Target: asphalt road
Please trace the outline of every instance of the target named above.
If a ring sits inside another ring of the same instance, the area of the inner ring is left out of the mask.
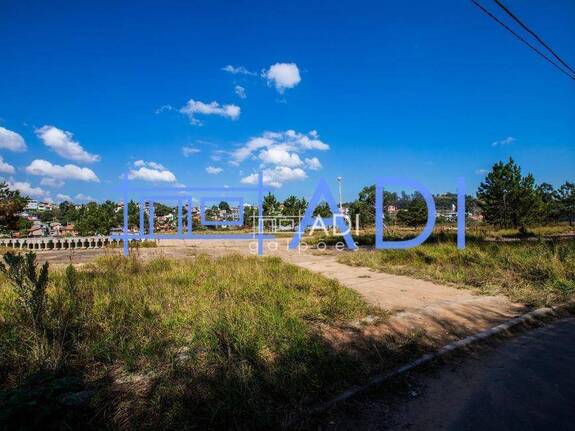
[[[567,318],[511,339],[495,347],[446,365],[431,373],[423,373],[412,382],[405,395],[394,401],[372,399],[355,408],[355,412],[331,419],[326,428],[340,430],[455,430],[459,431],[540,430],[575,430],[575,318]]]

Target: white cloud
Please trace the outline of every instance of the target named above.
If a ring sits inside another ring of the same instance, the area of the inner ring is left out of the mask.
[[[131,169],[128,175],[128,179],[133,180],[139,180],[155,182],[176,182],[176,178],[174,174],[159,163],[153,162],[148,162],[141,160],[134,162],[134,167],[139,169]]]
[[[155,114],[159,114],[166,111],[171,111],[175,109],[170,105],[169,104],[167,105],[163,105],[159,108],[155,110]]]
[[[64,194],[59,193],[59,194],[56,195],[56,200],[60,202],[67,201],[71,202],[73,200],[71,196]]]
[[[183,147],[182,148],[182,154],[185,156],[183,157],[188,157],[201,152],[201,150],[190,146],[185,146]]]
[[[147,162],[142,160],[138,160],[134,162],[134,166],[139,168],[140,167],[147,167],[158,170],[165,170],[164,166],[159,163],[151,161],[152,162]]]
[[[56,187],[54,188],[62,187],[65,183],[64,181],[53,178],[49,178],[47,177],[41,179],[40,183],[42,186],[51,187]]]
[[[217,102],[213,101],[214,102],[206,103],[190,99],[185,106],[180,109],[180,112],[188,117],[191,123],[195,125],[202,125],[201,121],[196,118],[197,114],[204,115],[215,115],[234,120],[239,118],[241,110],[239,106],[231,104],[221,105]]]
[[[508,137],[501,140],[496,141],[491,144],[492,147],[500,146],[504,146],[512,144],[517,140],[513,137]]]
[[[252,72],[247,69],[243,66],[233,67],[235,66],[230,65],[226,65],[226,66],[222,68],[222,70],[235,75],[248,75],[253,76],[258,75],[254,72]]]
[[[98,155],[91,154],[84,150],[79,143],[73,139],[73,134],[50,125],[46,125],[36,130],[36,134],[43,142],[47,146],[54,150],[59,155],[64,158],[80,162],[89,163],[100,161],[101,157]]]
[[[272,149],[280,149],[286,151],[299,153],[310,150],[315,150],[324,151],[329,149],[329,145],[320,140],[317,132],[313,130],[307,134],[297,132],[293,130],[288,130],[281,132],[265,132],[260,136],[252,138],[243,146],[232,152],[232,157],[234,162],[239,163],[251,156],[256,152],[261,152]]]
[[[20,152],[26,151],[27,147],[25,142],[21,135],[17,133],[2,127],[0,127],[0,149],[6,149],[11,151]]]
[[[245,88],[239,85],[236,85],[234,89],[236,95],[242,99],[246,99],[246,97],[247,97]]]
[[[303,163],[297,153],[290,153],[281,147],[277,146],[278,147],[271,147],[270,149],[264,150],[259,153],[259,159],[265,164],[279,165],[283,166],[292,167],[297,167],[302,165]]]
[[[208,166],[206,169],[207,174],[216,175],[220,174],[223,170],[222,168],[218,167]]]
[[[33,187],[30,183],[26,182],[7,182],[10,189],[19,191],[24,195],[36,198],[45,198],[50,194],[39,187]]]
[[[95,199],[88,195],[82,194],[84,193],[80,193],[76,195],[75,198],[80,201],[95,201]]]
[[[53,164],[45,160],[36,159],[25,169],[28,174],[46,177],[61,180],[77,180],[91,182],[99,182],[99,180],[95,173],[90,168],[82,168],[75,165],[69,164],[62,166]]]
[[[276,166],[275,168],[263,170],[263,184],[278,188],[282,186],[284,182],[303,180],[308,177],[306,173],[302,168],[292,168],[284,166]],[[255,173],[241,179],[241,183],[248,184],[258,184],[258,174]]]
[[[489,171],[490,170],[484,169],[478,169],[474,172],[478,175],[486,175]]]
[[[287,89],[294,88],[301,80],[299,69],[295,63],[277,63],[272,65],[269,69],[262,72],[262,76],[268,80],[268,84],[273,84],[278,92],[281,94]]]
[[[231,163],[237,166],[247,159],[260,161],[260,166],[263,170],[265,183],[274,187],[280,187],[285,182],[306,179],[307,174],[304,168],[315,170],[321,169],[322,165],[317,157],[306,158],[302,161],[300,154],[309,151],[325,151],[329,149],[329,145],[320,140],[318,132],[313,130],[306,134],[290,130],[279,132],[265,132],[261,135],[252,138],[245,144],[231,153]],[[257,183],[257,174],[253,174],[241,179],[243,183],[253,184]]]
[[[15,172],[15,167],[5,162],[4,161],[1,155],[0,158],[0,173],[14,174]]]
[[[314,170],[320,170],[322,167],[322,165],[320,161],[317,157],[312,157],[314,158],[307,158],[306,157],[305,162],[309,169]]]

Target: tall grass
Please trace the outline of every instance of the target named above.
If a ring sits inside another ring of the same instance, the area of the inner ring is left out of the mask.
[[[402,250],[361,251],[341,255],[338,260],[349,265],[370,267],[382,271],[449,283],[464,287],[471,287],[490,294],[505,294],[513,300],[536,306],[556,303],[575,296],[575,241],[485,242],[472,237],[464,250],[457,250],[453,237],[436,235],[431,242],[412,249]]]
[[[0,382],[5,389],[27,387],[31,375],[49,372],[51,376],[77,376],[94,394],[91,404],[97,413],[93,423],[121,429],[227,428],[266,429],[275,427],[303,404],[344,386],[366,372],[356,358],[335,350],[321,338],[316,327],[363,317],[371,311],[356,293],[320,276],[284,263],[280,259],[233,256],[218,258],[199,256],[191,261],[173,261],[160,258],[144,263],[136,258],[110,257],[101,258],[77,271],[71,267],[51,273],[47,294],[46,337],[51,354],[31,355],[30,333],[18,310],[18,298],[6,279],[0,279]],[[12,418],[26,416],[20,394]],[[6,407],[15,398],[3,396],[0,401]],[[64,396],[51,393],[45,398],[51,402]]]

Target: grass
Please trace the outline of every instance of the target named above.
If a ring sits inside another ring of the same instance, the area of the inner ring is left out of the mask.
[[[335,348],[324,340],[318,328],[358,319],[374,312],[356,293],[318,275],[284,263],[280,259],[231,256],[216,258],[201,256],[186,262],[157,259],[144,263],[136,258],[106,256],[77,270],[57,270],[50,273],[45,333],[36,334],[30,330],[26,315],[14,291],[5,279],[0,278],[0,388],[0,426],[15,420],[54,420],[60,428],[73,428],[88,418],[92,426],[116,429],[268,429],[275,428],[301,407],[365,378],[370,370],[364,360]],[[83,397],[87,392],[90,397],[89,411],[73,409],[63,401]]]
[[[482,223],[477,223],[466,226],[466,237],[468,241],[482,242],[488,240],[519,240],[547,238],[551,239],[565,235],[575,235],[575,227],[566,223],[553,225],[530,227],[525,233],[515,229],[498,229]],[[403,240],[416,237],[423,229],[394,225],[385,227],[385,240]],[[311,246],[316,246],[320,241],[329,246],[333,246],[344,241],[342,235],[333,235],[330,229],[328,236],[323,231],[319,230],[312,235],[306,233],[301,240]],[[432,235],[426,242],[446,241],[455,239],[456,225],[442,224],[435,227]],[[360,246],[375,246],[375,228],[371,227],[357,231],[352,230],[352,235],[356,243]]]
[[[418,247],[404,250],[394,250],[360,251],[353,253],[346,253],[339,256],[339,262],[355,266],[364,266],[386,272],[410,276],[475,289],[488,294],[504,294],[513,300],[536,306],[553,304],[573,298],[575,294],[575,240],[557,241],[501,242],[483,241],[476,237],[470,237],[464,250],[458,250],[455,245],[455,236],[443,233],[432,237],[429,241]]]

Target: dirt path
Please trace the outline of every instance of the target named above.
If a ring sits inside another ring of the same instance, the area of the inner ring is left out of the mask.
[[[386,332],[406,334],[423,329],[434,342],[447,342],[496,325],[525,312],[527,307],[512,302],[503,296],[492,296],[478,295],[471,291],[402,276],[378,272],[366,268],[349,266],[337,262],[337,251],[319,253],[315,250],[288,251],[288,238],[279,238],[274,247],[266,247],[266,255],[277,256],[293,264],[336,280],[359,293],[368,302],[390,312],[392,316],[372,336]],[[147,258],[160,255],[171,258],[189,258],[194,255],[203,254],[218,256],[234,253],[247,254],[254,254],[254,243],[236,240],[184,241],[163,241],[158,248],[145,248],[137,251],[142,257]],[[64,252],[41,252],[40,258],[56,263],[83,262],[91,260],[99,254],[121,252],[117,250],[88,250],[78,251],[71,254]]]

